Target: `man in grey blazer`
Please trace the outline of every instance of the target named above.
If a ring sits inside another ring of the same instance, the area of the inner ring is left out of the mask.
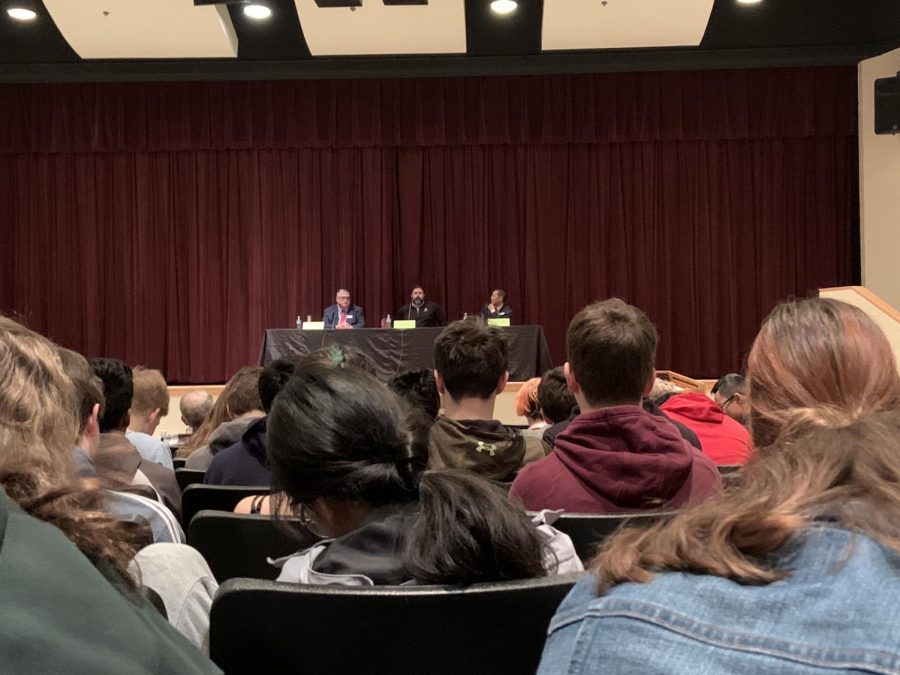
[[[336,294],[335,303],[324,310],[323,319],[326,329],[342,329],[365,328],[365,323],[364,312],[362,307],[351,304],[349,291],[345,289],[339,289]]]

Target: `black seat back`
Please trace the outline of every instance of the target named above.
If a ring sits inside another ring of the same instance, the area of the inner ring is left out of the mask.
[[[185,467],[186,462],[186,458],[180,457],[176,457],[172,459],[173,463],[173,466],[175,470]]]
[[[188,531],[188,542],[202,554],[219,583],[234,577],[245,577],[257,579],[276,579],[279,570],[267,562],[267,557],[278,558],[309,547],[319,539],[300,524],[298,519],[290,519],[280,525],[269,515],[238,514],[220,511],[205,510],[196,514],[191,521]],[[286,531],[285,526],[290,526],[290,530]]]
[[[647,513],[621,514],[577,514],[563,513],[552,526],[570,536],[579,557],[585,563],[593,557],[599,544],[624,524],[639,526],[649,525],[671,516],[674,512],[651,512]]]
[[[233,511],[236,505],[245,497],[260,494],[268,494],[271,489],[267,486],[228,486],[191,484],[184,491],[182,498],[182,521],[186,532],[188,530],[193,516],[203,510]]]
[[[358,588],[300,585],[245,579],[231,579],[221,586],[211,610],[210,656],[226,673],[317,673],[467,674],[494,673],[534,675],[539,663],[548,624],[560,602],[582,573],[529,580],[475,585],[463,589],[428,586]]]
[[[175,468],[175,474],[176,480],[182,492],[190,485],[195,484],[202,484],[205,474],[205,470],[200,470],[181,468]]]

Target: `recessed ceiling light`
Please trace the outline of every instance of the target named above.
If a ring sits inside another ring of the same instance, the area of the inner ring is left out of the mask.
[[[761,3],[763,1],[761,0],[737,0],[738,4],[748,5],[752,5]]]
[[[516,0],[493,0],[490,5],[491,10],[495,13],[501,15],[507,15],[513,12],[517,9],[518,4]]]
[[[270,17],[272,13],[271,9],[265,5],[257,4],[250,4],[243,7],[243,12],[247,17],[258,20],[266,19]]]
[[[7,10],[8,15],[12,18],[19,21],[31,21],[36,19],[37,15],[35,11],[25,8],[15,7]]]

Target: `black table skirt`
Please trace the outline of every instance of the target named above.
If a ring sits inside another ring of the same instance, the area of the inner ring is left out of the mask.
[[[434,369],[433,344],[442,328],[417,328],[412,330],[380,329],[330,330],[322,331],[287,329],[266,329],[261,348],[259,364],[264,365],[277,358],[298,355],[302,356],[332,344],[352,345],[360,349],[374,359],[380,377],[385,380],[402,371],[421,368]],[[545,335],[541,326],[529,325],[501,328],[509,337],[509,372],[511,381],[522,381],[541,375],[553,366]]]

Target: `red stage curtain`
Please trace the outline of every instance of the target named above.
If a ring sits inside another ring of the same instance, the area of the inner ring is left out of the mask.
[[[348,286],[373,323],[403,302],[411,284],[420,282],[453,318],[478,309],[494,286],[506,287],[518,321],[544,324],[556,359],[563,358],[565,324],[588,301],[616,294],[646,310],[661,332],[658,366],[708,377],[739,368],[761,319],[777,300],[822,286],[854,283],[857,201],[855,68],[825,68],[572,76],[368,81],[51,85],[0,85],[0,195],[3,241],[0,257],[0,308],[87,356],[110,355],[163,369],[170,382],[220,382],[241,365],[255,361],[264,327],[292,325],[296,314],[320,314],[338,286]]]

